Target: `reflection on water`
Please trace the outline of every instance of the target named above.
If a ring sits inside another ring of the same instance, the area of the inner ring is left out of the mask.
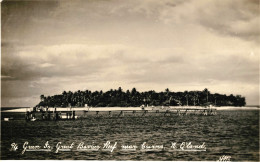
[[[114,117],[110,118],[106,117],[95,118],[94,116],[82,120],[68,121],[43,121],[27,122],[23,120],[15,120],[7,122],[1,121],[1,159],[63,159],[86,160],[217,160],[224,155],[231,156],[231,161],[250,160],[258,161],[259,153],[259,111],[218,111],[218,115],[214,116],[202,116],[194,115],[165,117],[152,115],[144,117]],[[73,141],[76,147],[81,141],[88,145],[92,144],[102,146],[106,141],[117,142],[118,147],[112,153],[101,151],[94,152],[75,151],[54,153],[54,151],[50,152],[26,152],[22,156],[22,146],[26,140],[32,145],[44,145],[47,140],[51,146],[55,146],[59,141],[66,145],[70,145]],[[171,142],[191,142],[194,144],[201,144],[205,141],[207,151],[203,152],[194,152],[174,151],[170,150]],[[140,147],[144,141],[151,145],[163,145],[166,149],[162,151],[144,152],[139,150],[127,152],[119,150],[121,145],[136,145]],[[13,141],[19,145],[18,152],[13,152],[9,150]],[[14,118],[23,117],[24,114],[15,113],[11,114]],[[6,116],[11,116],[2,112],[2,119]]]

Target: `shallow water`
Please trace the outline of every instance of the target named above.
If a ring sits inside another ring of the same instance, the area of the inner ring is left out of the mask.
[[[217,116],[201,116],[197,115],[177,116],[156,116],[154,113],[144,117],[124,116],[126,117],[98,117],[90,116],[86,119],[71,121],[43,121],[27,122],[24,120],[14,120],[7,122],[3,121],[4,117],[11,117],[23,119],[24,114],[18,113],[2,113],[1,128],[1,159],[58,159],[91,160],[187,160],[218,160],[222,155],[231,156],[231,161],[241,161],[248,160],[259,161],[259,111],[218,111]],[[112,152],[104,151],[100,150],[95,152],[76,151],[76,147],[81,141],[87,145],[94,144],[102,147],[108,140],[113,144],[117,141],[117,148]],[[206,151],[175,151],[171,149],[171,142],[175,142],[179,143],[186,142],[192,142],[192,144],[201,144],[205,141]],[[30,145],[44,145],[47,140],[52,147],[52,152],[26,152],[21,155],[23,145],[27,140]],[[145,142],[150,145],[164,145],[164,150],[145,152],[140,150],[140,146]],[[55,147],[58,142],[68,145],[74,142],[75,146],[71,151],[60,151],[55,154]],[[122,151],[120,145],[138,145],[137,151]],[[11,145],[14,142],[18,144],[18,151],[10,151]]]

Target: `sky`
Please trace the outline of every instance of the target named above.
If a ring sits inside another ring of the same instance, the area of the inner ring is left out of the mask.
[[[183,91],[202,90],[206,87],[212,93],[240,95],[244,96],[248,105],[259,105],[259,44],[260,40],[259,9],[259,0],[227,0],[223,1],[215,0],[123,0],[87,0],[81,1],[77,0],[51,1],[11,1],[4,0],[1,5],[1,106],[34,106],[39,103],[41,94],[50,95],[60,94],[64,91],[91,90],[91,91],[100,90],[106,91],[120,87],[125,91],[134,87],[139,91],[154,90],[158,92],[163,91],[167,88],[174,92]]]

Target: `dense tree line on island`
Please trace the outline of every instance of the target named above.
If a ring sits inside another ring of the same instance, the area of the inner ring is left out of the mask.
[[[112,89],[106,92],[100,91],[96,91],[92,92],[88,90],[84,91],[79,90],[74,93],[70,91],[66,92],[65,90],[61,95],[47,96],[41,95],[40,98],[41,99],[40,103],[35,106],[38,107],[42,106],[47,107],[83,107],[87,104],[88,106],[97,107],[138,107],[142,105],[157,106],[187,106],[185,105],[194,106],[206,106],[210,105],[219,106],[246,106],[245,98],[240,95],[228,95],[215,93],[211,94],[206,87],[203,91],[193,91],[175,92],[171,92],[168,88],[163,92],[156,92],[152,90],[144,92],[138,92],[135,87],[130,91],[128,90],[124,92],[120,86],[119,88],[114,90]]]

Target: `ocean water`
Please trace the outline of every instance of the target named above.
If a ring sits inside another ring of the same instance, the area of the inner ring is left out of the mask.
[[[57,159],[88,160],[172,160],[176,161],[183,160],[218,160],[223,156],[229,156],[231,161],[259,161],[259,111],[255,110],[226,111],[219,111],[216,116],[187,115],[183,116],[167,116],[152,114],[143,117],[127,115],[123,117],[100,117],[90,116],[85,119],[70,121],[45,121],[25,122],[23,113],[1,113],[1,159],[5,160],[8,159]],[[171,148],[173,142],[180,144],[183,142],[190,142],[194,145],[200,145],[204,143],[206,151],[176,151]],[[44,151],[27,151],[22,155],[23,146],[26,141],[31,145],[37,145],[44,146],[47,140],[52,150],[48,152]],[[88,145],[97,145],[101,147],[99,151],[77,151],[76,148],[81,141]],[[164,145],[164,150],[144,151],[140,150],[141,146],[145,141],[147,145]],[[70,145],[74,143],[72,150],[55,152],[57,143],[64,145]],[[107,141],[110,141],[112,146],[117,141],[117,147],[112,151],[105,151],[101,149]],[[134,151],[121,151],[121,145],[135,145],[139,147]],[[18,147],[17,151],[11,151],[11,143],[16,143]],[[7,122],[2,119],[5,117],[12,117],[15,119]]]

